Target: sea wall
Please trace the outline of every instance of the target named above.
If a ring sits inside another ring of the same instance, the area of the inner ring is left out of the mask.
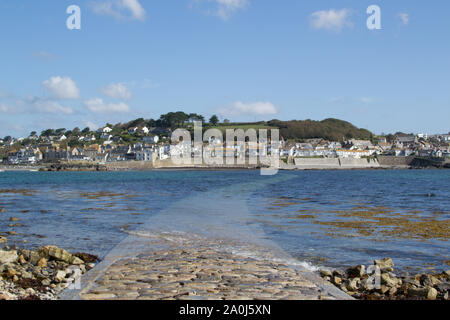
[[[132,161],[110,162],[106,163],[106,167],[108,171],[122,171],[126,170],[135,171],[145,170],[162,169],[255,169],[259,168],[259,165],[246,164],[242,165],[212,164],[206,164],[196,165],[192,164],[188,165],[182,164],[175,164],[170,158],[165,160],[156,160],[155,162],[149,161]]]
[[[106,163],[106,167],[108,171],[114,171],[133,170],[145,170],[154,169],[154,167],[153,162],[149,161],[122,161],[118,162],[108,162]]]
[[[295,166],[299,169],[305,168],[306,169],[339,169],[340,167],[339,159],[337,158],[295,158],[294,160]]]
[[[405,166],[410,166],[413,161],[415,157],[415,156],[404,157],[388,156],[378,156],[378,161],[381,166],[393,166],[400,167]]]
[[[373,159],[368,160],[364,158],[360,159],[348,158],[340,158],[339,161],[342,168],[373,168],[380,167],[380,165],[377,160]]]
[[[342,158],[294,158],[295,168],[302,170],[309,169],[353,169],[376,168],[380,168],[380,165],[376,159],[364,159]]]

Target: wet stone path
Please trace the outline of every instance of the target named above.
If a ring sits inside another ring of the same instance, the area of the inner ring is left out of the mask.
[[[80,293],[79,298],[86,300],[225,300],[323,300],[346,299],[346,295],[329,289],[319,278],[312,279],[306,275],[304,271],[294,269],[286,265],[269,260],[257,260],[245,257],[215,248],[198,246],[192,247],[184,245],[183,248],[168,248],[140,254],[115,261],[95,280],[93,285]]]

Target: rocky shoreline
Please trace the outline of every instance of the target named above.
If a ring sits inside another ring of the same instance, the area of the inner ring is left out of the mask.
[[[373,265],[368,266],[360,265],[348,268],[347,270],[332,270],[324,269],[320,270],[321,277],[356,299],[363,300],[449,300],[450,290],[450,270],[441,273],[433,274],[417,274],[413,275],[406,273],[401,273],[397,275],[394,271],[394,261],[390,258],[386,258],[379,260],[374,260]]]
[[[337,299],[322,290],[320,285],[303,276],[302,272],[290,268],[286,265],[270,261],[256,260],[207,248],[185,248],[143,253],[135,257],[117,261],[96,281],[94,287],[80,295],[83,300],[135,300],[214,299],[231,300],[250,299],[273,300]],[[94,268],[99,257],[84,253],[71,253],[55,246],[45,246],[35,251],[5,248],[0,250],[0,300],[58,300],[59,294],[69,287],[77,289],[77,283],[85,273]],[[319,273],[323,280],[357,300],[450,300],[450,270],[436,274],[395,274],[393,259],[387,258],[377,260],[370,266],[359,265],[343,270],[320,269]]]
[[[228,300],[251,299],[276,300],[342,299],[346,296],[359,300],[449,300],[450,292],[450,270],[441,273],[429,274],[395,273],[394,262],[390,257],[375,261],[371,266],[360,265],[341,270],[319,269],[320,277],[311,278],[303,271],[293,269],[287,265],[270,260],[257,260],[218,249],[216,242],[200,241],[184,241],[178,244],[159,238],[157,244],[167,247],[162,250],[143,252],[133,257],[119,260],[114,263],[94,282],[94,286],[81,294],[80,299],[92,300],[115,299],[119,300],[136,299],[152,300],[195,299],[219,299]],[[84,253],[72,253],[55,246],[45,246],[35,250],[16,249],[5,246],[0,252],[0,300],[57,300],[62,292],[70,286],[77,291],[83,275],[95,267],[98,260],[97,256]],[[330,289],[335,287],[343,294],[334,295]],[[0,243],[6,243],[8,239],[0,236]]]
[[[0,300],[58,300],[58,294],[70,286],[76,287],[78,281],[82,275],[93,268],[98,259],[96,256],[84,253],[78,253],[72,254],[65,250],[54,246],[45,246],[35,251],[5,248],[0,250]]]

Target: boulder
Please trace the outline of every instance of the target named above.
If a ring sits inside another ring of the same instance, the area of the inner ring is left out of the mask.
[[[380,260],[374,260],[374,264],[379,267],[382,272],[391,272],[393,271],[394,263],[392,259],[390,258],[384,258]]]
[[[60,270],[58,270],[54,278],[57,282],[61,282],[64,281],[65,277],[66,277],[66,273],[64,271]]]
[[[450,279],[450,270],[446,270],[443,274],[448,278],[446,279]]]
[[[75,256],[74,256],[67,251],[63,249],[59,248],[55,246],[47,246],[40,248],[38,251],[40,256],[47,259],[52,258],[59,261],[65,262],[69,264],[79,265],[84,263],[81,259]]]
[[[26,260],[31,263],[31,264],[36,265],[41,258],[40,254],[38,252],[34,251],[27,250],[23,250],[21,251],[24,258],[23,260]],[[26,261],[25,262],[19,261],[23,264],[24,263],[26,263]]]
[[[325,269],[321,269],[320,272],[321,277],[330,277],[332,276],[332,272],[329,270]]]
[[[2,243],[6,243],[7,242],[7,238],[2,236],[0,236],[0,245]]]
[[[2,213],[6,213],[7,212],[5,208],[1,208],[0,211]]]
[[[346,287],[348,291],[353,292],[358,291],[361,281],[359,278],[355,278],[348,280],[346,283]]]
[[[45,258],[41,258],[37,263],[37,266],[43,268],[45,268],[47,265],[47,260]]]
[[[6,272],[5,274],[7,277],[8,278],[12,278],[18,275],[19,274],[14,268],[10,267],[9,267]]]
[[[438,291],[434,288],[430,288],[428,291],[427,299],[430,300],[436,300],[436,299],[438,295]]]
[[[391,297],[395,295],[397,292],[397,288],[395,287],[391,288],[390,288],[389,292],[389,296],[391,296]]]
[[[383,295],[384,295],[388,292],[389,292],[391,288],[385,285],[381,285],[380,289],[380,293]]]
[[[12,222],[20,221],[20,219],[15,217],[10,217],[9,221]]]
[[[349,278],[353,278],[357,277],[360,278],[364,276],[365,274],[365,266],[363,265],[359,265],[357,266],[351,267],[348,269],[347,270],[347,274]]]
[[[400,282],[399,279],[395,278],[396,277],[392,277],[387,273],[382,273],[381,276],[381,284],[385,285],[390,288],[397,286]]]
[[[51,282],[51,280],[49,279],[43,279],[41,282],[42,285],[45,286],[50,286]]]
[[[422,286],[433,286],[433,283],[430,275],[424,274],[422,274],[418,279]]]
[[[408,291],[408,296],[412,298],[424,298],[430,300],[436,300],[438,293],[438,291],[436,289],[428,287],[429,288],[410,288]]]
[[[14,298],[15,297],[11,294],[7,292],[0,292],[0,301],[2,300],[6,301],[9,300],[13,300]]]
[[[346,273],[344,271],[338,270],[334,270],[333,272],[333,276],[337,276],[341,278],[345,278],[346,277]]]
[[[18,260],[18,255],[16,251],[8,251],[0,250],[0,264],[4,264],[17,262]]]
[[[84,261],[77,257],[73,256],[72,257],[70,261],[70,264],[75,265],[80,265],[84,264]]]
[[[448,292],[450,291],[450,284],[448,283],[441,283],[434,286],[438,291],[439,291],[443,293]]]
[[[333,279],[333,283],[337,285],[341,285],[342,283],[342,278],[338,277],[339,276],[334,276]]]

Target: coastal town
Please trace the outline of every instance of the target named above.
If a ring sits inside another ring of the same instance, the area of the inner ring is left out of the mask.
[[[35,165],[45,163],[95,163],[99,164],[140,161],[153,164],[159,161],[169,160],[176,153],[182,153],[181,147],[174,146],[170,136],[177,126],[192,129],[194,121],[202,121],[207,128],[214,128],[224,131],[230,129],[244,129],[245,133],[252,129],[252,124],[234,124],[225,119],[221,124],[215,115],[207,123],[201,115],[178,113],[163,115],[158,121],[138,119],[125,124],[112,125],[108,124],[95,130],[89,128],[68,130],[63,128],[46,130],[39,133],[33,131],[26,137],[8,137],[0,138],[0,162],[5,166]],[[385,135],[371,135],[370,139],[361,139],[357,137],[344,137],[337,141],[318,136],[309,138],[285,138],[282,131],[278,142],[268,143],[264,151],[258,143],[246,142],[243,146],[236,143],[231,145],[222,137],[211,137],[203,142],[203,146],[212,156],[225,155],[237,158],[270,154],[276,154],[284,163],[297,165],[342,162],[366,158],[369,162],[381,157],[409,158],[416,157],[441,160],[445,163],[450,159],[450,134],[408,134],[400,133]],[[253,128],[278,129],[272,123],[253,123]],[[192,141],[192,158],[196,150]]]

